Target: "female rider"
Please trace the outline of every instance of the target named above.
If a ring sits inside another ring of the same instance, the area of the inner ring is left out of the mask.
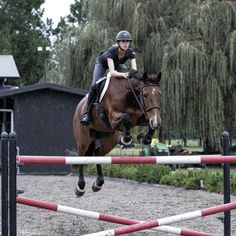
[[[111,76],[117,77],[128,78],[129,75],[128,72],[121,72],[128,69],[126,67],[124,64],[129,58],[131,62],[131,69],[137,70],[135,55],[135,52],[130,47],[132,40],[131,35],[127,30],[122,30],[117,34],[116,39],[117,44],[112,46],[106,51],[100,54],[97,60],[94,68],[92,85],[91,86],[87,102],[87,112],[81,116],[81,123],[85,125],[89,125],[91,121],[92,115],[92,107],[93,103],[96,98],[96,83],[98,79],[104,76],[107,69],[109,69]]]

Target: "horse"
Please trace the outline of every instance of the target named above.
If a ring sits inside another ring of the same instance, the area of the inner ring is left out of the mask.
[[[111,76],[109,85],[101,102],[93,103],[92,114],[93,119],[89,126],[84,125],[80,123],[80,117],[86,112],[87,102],[87,97],[85,96],[79,103],[75,111],[73,119],[73,132],[79,156],[104,156],[107,154],[119,143],[126,145],[130,144],[132,141],[131,128],[138,126],[147,126],[147,133],[142,137],[142,142],[146,145],[150,144],[154,133],[161,125],[160,109],[161,91],[158,84],[161,79],[161,73],[149,75],[145,72],[136,70],[129,70],[129,78],[113,77]],[[85,191],[85,182],[83,170],[84,165],[78,165],[79,175],[79,179],[75,191],[76,196],[79,197],[83,195]],[[101,190],[104,181],[101,164],[96,164],[97,173],[97,177],[92,187],[93,192]]]

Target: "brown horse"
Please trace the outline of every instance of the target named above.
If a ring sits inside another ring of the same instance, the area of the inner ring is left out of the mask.
[[[92,123],[88,126],[84,125],[80,123],[80,118],[86,110],[87,102],[87,97],[84,97],[78,105],[74,114],[73,123],[74,136],[78,151],[79,156],[103,156],[110,152],[119,142],[127,145],[132,142],[132,137],[130,131],[131,128],[135,126],[147,126],[148,128],[147,132],[142,141],[145,144],[150,144],[155,130],[159,128],[161,122],[160,113],[160,104],[161,92],[158,83],[161,78],[161,73],[149,76],[144,72],[131,70],[129,73],[129,79],[115,77],[111,77],[109,86],[101,102],[93,105],[92,115],[93,117]],[[78,197],[83,195],[85,190],[85,182],[83,172],[83,165],[79,165],[79,180],[75,192]],[[104,182],[101,165],[97,165],[97,178],[92,188],[95,192],[100,190]],[[123,131],[123,135],[121,135],[121,131]]]

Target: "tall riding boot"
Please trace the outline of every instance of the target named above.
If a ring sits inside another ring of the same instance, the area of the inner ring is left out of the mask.
[[[96,86],[92,85],[88,96],[87,103],[87,111],[86,113],[82,115],[80,122],[85,125],[89,125],[92,119],[92,107],[94,102],[96,98]]]

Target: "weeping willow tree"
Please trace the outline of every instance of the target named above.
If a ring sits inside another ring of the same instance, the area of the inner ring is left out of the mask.
[[[234,124],[235,118],[228,122],[228,115],[226,102],[226,98],[232,95],[235,84],[235,72],[229,70],[230,66],[233,62],[230,63],[230,57],[234,57],[235,51],[232,41],[234,35],[232,32],[235,27],[236,13],[235,4],[228,2],[205,1],[198,5],[192,2],[186,10],[185,17],[179,27],[170,37],[171,41],[166,47],[163,47],[164,52],[162,67],[165,77],[162,81],[162,88],[166,94],[164,96],[164,104],[163,108],[165,117],[164,121],[169,135],[176,133],[178,137],[199,136],[203,138],[210,137],[210,144],[213,148],[219,146],[219,135],[224,129],[228,128],[228,124]],[[232,108],[236,105],[232,96],[231,96]],[[235,127],[231,127],[234,135]]]
[[[219,135],[224,129],[228,129],[232,135],[236,136],[236,52],[236,1],[202,0],[163,0],[157,1],[149,0],[84,0],[75,2],[80,12],[76,16],[80,26],[70,28],[56,45],[55,59],[58,63],[49,72],[49,80],[71,86],[88,89],[90,85],[94,64],[99,53],[113,44],[116,33],[123,29],[130,31],[133,38],[132,47],[136,50],[138,66],[150,73],[162,71],[163,77],[161,82],[162,94],[162,113],[163,127],[166,137],[180,137],[184,138],[195,137],[204,139],[208,137],[212,147],[219,147]]]

